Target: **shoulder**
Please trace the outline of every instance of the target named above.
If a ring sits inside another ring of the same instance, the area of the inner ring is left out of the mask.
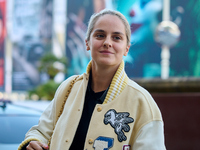
[[[134,81],[130,79],[129,78],[128,85],[128,92],[133,101],[137,101],[134,103],[137,103],[139,108],[143,110],[144,113],[146,113],[146,115],[150,115],[149,118],[151,115],[152,120],[162,120],[162,118],[160,110],[158,106],[155,101],[151,95],[146,89],[142,87]]]
[[[70,88],[71,85],[72,87],[74,83],[79,80],[82,80],[83,76],[84,75],[75,75],[71,76],[62,82],[57,89],[54,96],[54,99],[60,99],[61,97],[61,100],[63,96],[64,98],[64,96]]]
[[[150,93],[144,88],[137,83],[131,79],[129,79],[128,82],[128,86],[134,90],[138,91],[138,92],[147,96],[147,95],[150,96]]]
[[[150,93],[144,88],[138,84],[134,81],[130,79],[128,81],[128,86],[129,90],[130,90],[136,94],[140,95],[142,97],[147,100],[153,100],[153,99]]]
[[[81,80],[83,75],[74,75],[70,77],[63,81],[58,88],[56,92],[60,92],[66,89],[71,85],[74,83],[71,83],[79,80]]]

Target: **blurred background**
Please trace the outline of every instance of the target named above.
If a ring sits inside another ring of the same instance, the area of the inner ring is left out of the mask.
[[[131,47],[128,56],[124,58],[126,65],[126,71],[129,77],[145,88],[151,93],[158,105],[162,113],[165,126],[165,136],[167,149],[172,150],[195,150],[200,148],[200,130],[198,129],[200,113],[199,107],[200,105],[200,12],[199,14],[200,0],[178,0],[174,1],[166,0],[68,0],[0,0],[0,99],[2,102],[1,106],[5,113],[6,104],[15,104],[26,107],[43,111],[52,99],[57,88],[61,82],[71,75],[85,73],[88,62],[91,60],[90,54],[86,49],[84,40],[88,22],[91,15],[105,8],[110,9],[117,10],[124,14],[131,26]],[[0,150],[2,141],[0,136]],[[37,107],[41,104],[41,108]]]

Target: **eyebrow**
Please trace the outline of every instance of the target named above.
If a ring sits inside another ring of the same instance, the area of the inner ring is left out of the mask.
[[[105,33],[105,31],[101,29],[97,29],[93,31],[96,32],[100,32]],[[113,32],[113,34],[124,35],[122,32]]]

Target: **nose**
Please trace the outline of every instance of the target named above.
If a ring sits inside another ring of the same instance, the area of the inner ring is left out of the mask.
[[[132,17],[136,16],[135,15],[135,11],[132,9],[131,8],[130,15]]]
[[[107,37],[104,42],[103,45],[103,46],[109,48],[107,47],[112,47],[111,39],[108,37]]]

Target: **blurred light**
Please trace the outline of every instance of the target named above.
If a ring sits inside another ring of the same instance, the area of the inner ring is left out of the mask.
[[[65,74],[61,72],[57,73],[58,74],[54,77],[54,81],[57,83],[62,83],[60,82],[64,81],[65,77]]]
[[[170,48],[171,47],[175,45],[179,40],[181,33],[178,26],[174,23],[170,21],[163,21],[157,26],[155,34],[155,41],[162,45],[162,46],[166,46]]]
[[[0,92],[0,99],[3,99],[3,93]]]
[[[31,97],[32,100],[38,100],[39,98],[39,96],[35,94],[32,94]]]

